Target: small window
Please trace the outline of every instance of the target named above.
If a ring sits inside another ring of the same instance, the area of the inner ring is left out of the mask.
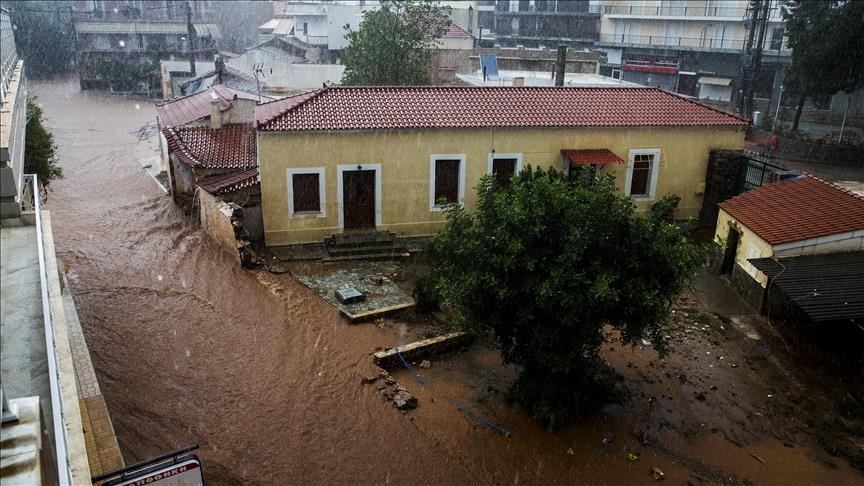
[[[288,194],[289,212],[291,217],[309,215],[316,217],[324,217],[324,174],[323,169],[315,168],[309,169],[288,169]]]
[[[639,150],[631,150],[628,163],[626,183],[626,194],[636,198],[653,198],[655,192],[660,154],[660,149],[643,149]]]
[[[499,188],[504,187],[509,184],[512,177],[521,170],[521,154],[494,154],[490,157],[489,166],[489,173],[494,177],[494,187]]]
[[[435,155],[431,156],[430,173],[430,210],[439,210],[449,204],[460,203],[464,196],[464,154],[456,155]]]
[[[459,170],[460,161],[457,159],[440,159],[435,161],[435,200],[438,205],[442,200],[448,204],[458,202]]]

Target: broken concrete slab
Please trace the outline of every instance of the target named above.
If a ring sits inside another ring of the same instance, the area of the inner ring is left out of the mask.
[[[462,347],[467,346],[472,340],[473,336],[465,332],[460,331],[419,341],[378,352],[373,355],[373,363],[384,368],[400,366],[399,354],[407,360],[414,361]]]

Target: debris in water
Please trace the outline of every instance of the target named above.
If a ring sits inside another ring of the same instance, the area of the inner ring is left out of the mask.
[[[601,441],[601,443],[605,444],[609,444],[612,442],[612,438],[609,436],[604,436]]]
[[[664,473],[660,469],[656,467],[652,467],[650,474],[653,480],[661,480],[665,479],[665,477]]]
[[[641,457],[639,453],[629,452],[627,454],[627,458],[630,462],[634,462],[639,461]]]
[[[763,459],[754,453],[751,453],[751,456],[763,464],[767,465],[767,462]]]
[[[575,451],[571,448],[568,448],[567,450],[567,454],[571,455],[575,455]]]
[[[419,368],[428,369],[431,367],[431,362],[428,360],[422,360],[420,364],[419,363]]]

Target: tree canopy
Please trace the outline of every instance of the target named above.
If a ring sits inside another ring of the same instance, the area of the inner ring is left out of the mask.
[[[48,186],[52,180],[62,178],[63,174],[62,169],[58,166],[55,154],[56,146],[53,136],[44,126],[42,121],[43,111],[34,98],[28,98],[27,103],[27,122],[25,136],[24,173],[36,174],[42,186]]]
[[[37,78],[48,77],[67,71],[72,67],[75,57],[75,40],[71,17],[72,2],[67,0],[49,1],[27,0],[11,0],[3,2],[3,6],[9,10],[14,30],[15,41],[21,57],[25,59],[28,75]]]
[[[784,86],[799,99],[799,110],[806,98],[830,96],[840,91],[851,92],[864,87],[864,2],[837,0],[792,0],[783,12],[788,45],[792,50],[792,63],[787,70],[787,76]]]
[[[595,379],[602,368],[599,353],[605,324],[620,331],[623,342],[632,343],[644,337],[650,339],[657,350],[666,351],[662,328],[673,299],[702,262],[702,250],[688,239],[678,227],[661,221],[662,210],[653,218],[638,215],[631,200],[617,192],[611,179],[570,181],[554,169],[546,170],[527,168],[500,189],[487,176],[477,189],[478,204],[474,214],[457,205],[448,208],[446,227],[435,236],[429,247],[430,274],[423,284],[432,287],[443,304],[453,307],[465,326],[476,331],[493,331],[505,362],[520,365],[522,372],[513,389],[516,398],[540,420],[554,427],[583,405],[603,398],[603,381]]]
[[[428,66],[438,39],[443,36],[450,24],[450,8],[437,6],[430,0],[417,0],[405,1],[383,0],[378,9],[364,12],[362,21],[357,31],[353,31],[346,25],[348,45],[342,54],[342,62],[345,66],[342,83],[346,85],[420,85],[429,83]]]

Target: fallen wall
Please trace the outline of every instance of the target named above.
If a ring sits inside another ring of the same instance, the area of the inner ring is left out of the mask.
[[[231,219],[232,210],[229,205],[219,198],[202,190],[198,191],[200,208],[200,220],[202,229],[227,253],[240,265],[241,261],[237,246],[237,241]]]

